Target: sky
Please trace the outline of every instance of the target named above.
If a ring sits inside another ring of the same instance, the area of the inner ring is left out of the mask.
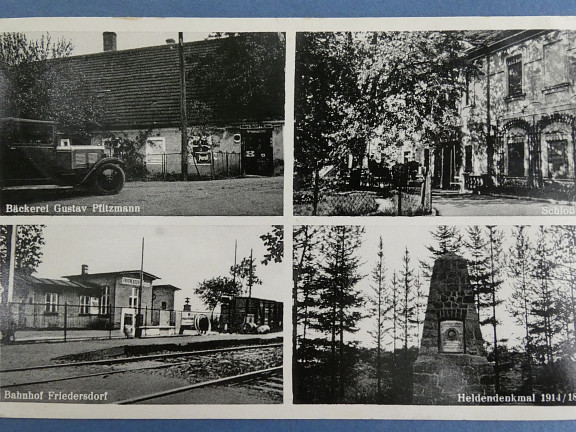
[[[161,278],[156,284],[172,284],[182,289],[176,293],[176,309],[181,309],[186,297],[191,297],[192,308],[198,310],[205,309],[193,293],[194,288],[203,280],[218,276],[229,276],[229,269],[234,263],[235,239],[238,243],[237,250],[238,263],[244,257],[249,257],[251,249],[257,266],[256,273],[264,283],[253,287],[252,296],[285,302],[283,288],[286,284],[282,264],[270,263],[266,266],[259,264],[267,250],[259,236],[272,230],[270,226],[207,226],[159,225],[155,226],[83,225],[47,225],[44,229],[45,244],[41,263],[35,276],[46,278],[59,278],[80,273],[82,264],[88,264],[90,273],[140,269],[142,237],[144,240],[144,270]]]
[[[376,265],[379,237],[383,238],[385,265],[387,269],[386,277],[389,284],[392,277],[392,272],[396,270],[398,278],[402,265],[402,256],[406,247],[409,251],[412,267],[416,269],[419,264],[419,260],[430,262],[430,252],[426,249],[427,245],[437,245],[431,234],[435,226],[423,226],[412,225],[408,226],[365,226],[366,231],[363,237],[364,241],[357,254],[361,262],[359,273],[365,276],[355,287],[366,297],[373,295],[371,273]],[[516,324],[506,309],[506,304],[502,303],[497,309],[497,316],[502,325],[498,328],[498,338],[509,339],[508,346],[518,345],[518,338],[523,335],[524,330]],[[347,335],[348,340],[358,341],[362,346],[369,347],[374,346],[373,337],[368,333],[374,329],[374,320],[369,317],[362,320],[357,324],[359,329],[356,333]],[[505,300],[510,297],[512,290],[509,279],[506,275],[498,295],[500,299]],[[513,244],[514,240],[511,235],[512,226],[497,226],[505,233],[504,251],[508,251]],[[492,328],[488,326],[482,326],[482,333],[485,341],[492,341]],[[422,278],[422,290],[427,294],[429,290],[429,282]],[[536,226],[529,228],[528,232],[535,238]],[[466,225],[458,226],[466,239]],[[366,306],[363,311],[368,311]],[[421,316],[423,319],[424,309]]]
[[[85,32],[60,32],[50,31],[48,33],[51,37],[53,42],[59,39],[72,42],[73,48],[72,55],[81,55],[103,52],[103,36],[102,32],[87,31]],[[170,32],[122,32],[116,31],[117,37],[117,50],[121,50],[144,47],[162,45],[166,44],[166,39],[170,39],[178,40],[178,31]],[[188,42],[204,40],[210,33],[195,33],[183,32],[184,42]],[[46,32],[24,32],[29,40],[39,40]]]

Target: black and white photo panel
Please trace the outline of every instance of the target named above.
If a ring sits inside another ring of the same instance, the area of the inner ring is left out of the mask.
[[[283,400],[283,352],[284,302],[282,282],[286,277],[283,270],[283,226],[110,226],[58,225],[0,225],[0,264],[1,276],[0,317],[1,347],[0,374],[2,403],[19,402],[78,404],[155,404],[159,405],[196,404],[222,405],[281,404]]]
[[[0,184],[2,195],[0,209],[1,215],[150,216],[278,216],[283,214],[284,131],[286,40],[283,32],[253,32],[18,31],[0,33]]]
[[[576,214],[575,201],[576,71],[576,32],[572,30],[507,30],[298,32],[296,36],[295,123],[294,214],[320,216],[423,215],[458,216],[552,216]]]
[[[502,226],[466,225],[412,226],[400,230],[392,226],[326,225],[294,226],[294,325],[296,329],[293,350],[293,388],[294,404],[464,405],[518,405],[563,406],[576,404],[576,295],[576,225],[545,226],[533,225]]]

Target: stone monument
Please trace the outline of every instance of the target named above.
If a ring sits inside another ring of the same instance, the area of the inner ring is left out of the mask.
[[[438,405],[467,404],[465,396],[480,395],[490,395],[494,394],[493,377],[493,367],[487,360],[472,288],[470,284],[466,260],[452,252],[438,258],[434,263],[419,355],[414,365],[413,404]]]

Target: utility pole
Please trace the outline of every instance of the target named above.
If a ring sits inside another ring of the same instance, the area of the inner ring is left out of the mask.
[[[15,264],[16,256],[16,248],[18,232],[18,225],[8,226],[8,231],[10,234],[9,270],[8,281],[7,303],[11,303],[13,301],[14,281]]]
[[[141,312],[142,301],[143,281],[144,252],[144,238],[142,238],[141,259],[140,280],[139,284],[138,299],[138,307],[136,319],[135,337],[140,338],[142,334],[142,330],[143,318]]]
[[[178,45],[179,59],[180,87],[180,98],[181,120],[181,164],[182,180],[187,181],[188,179],[188,149],[187,126],[186,94],[186,85],[185,66],[184,51],[183,32],[178,32],[179,41]]]
[[[234,288],[236,285],[236,275],[237,257],[237,240],[235,240],[235,248],[234,259],[233,274],[233,278]]]
[[[253,281],[253,249],[251,249],[250,260],[249,279],[249,296],[247,297],[251,298]]]

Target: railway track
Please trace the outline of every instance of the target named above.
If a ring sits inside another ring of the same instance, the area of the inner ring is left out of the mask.
[[[221,386],[231,384],[248,387],[254,390],[265,391],[271,391],[281,395],[282,393],[282,366],[260,370],[218,379],[176,388],[164,391],[147,394],[124,400],[118,401],[115,403],[124,405],[153,400],[165,397],[173,394],[189,392],[201,388]]]
[[[282,343],[241,346],[206,350],[157,354],[140,356],[44,365],[24,368],[13,368],[0,371],[0,389],[16,392],[51,390],[67,391],[68,389],[89,388],[109,388],[111,395],[110,403],[127,404],[145,400],[151,400],[162,396],[154,396],[160,393],[172,394],[185,392],[200,388],[206,388],[232,384],[249,383],[261,383],[265,386],[269,381],[268,390],[272,395],[281,385],[281,367],[273,364],[281,363]],[[125,387],[124,383],[130,383],[131,387],[138,388],[136,396]],[[161,387],[160,391],[148,391]],[[187,385],[178,385],[186,381]]]

